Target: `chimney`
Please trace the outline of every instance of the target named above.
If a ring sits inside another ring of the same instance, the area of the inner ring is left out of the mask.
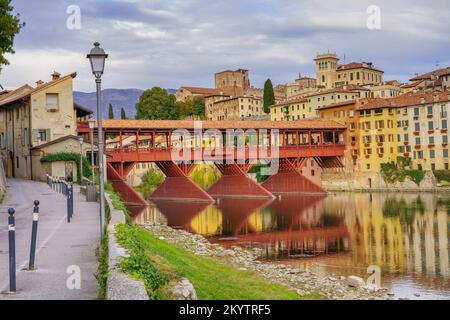
[[[36,83],[36,84],[38,87],[44,84],[45,83],[41,80],[38,80]]]
[[[59,79],[61,75],[61,74],[55,71],[54,72],[51,76],[52,76],[52,80],[54,81]]]
[[[425,97],[421,97],[421,104],[425,104],[426,102],[426,101]]]

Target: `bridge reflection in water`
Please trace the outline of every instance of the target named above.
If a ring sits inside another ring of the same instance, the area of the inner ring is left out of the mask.
[[[442,297],[450,298],[449,227],[450,195],[416,194],[353,194],[349,193],[324,196],[283,196],[272,200],[262,199],[220,199],[214,204],[165,201],[156,201],[149,207],[130,208],[135,223],[140,224],[152,221],[157,221],[198,234],[202,234],[214,243],[218,243],[226,247],[239,246],[250,248],[257,247],[263,249],[263,259],[275,260],[300,267],[310,267],[319,264],[325,272],[344,275],[353,274],[364,276],[368,265],[378,265],[382,268],[384,285],[391,285],[401,291],[409,290],[410,295],[419,291],[423,296]]]

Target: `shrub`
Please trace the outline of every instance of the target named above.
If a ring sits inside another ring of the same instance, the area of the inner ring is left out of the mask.
[[[164,182],[164,175],[159,171],[153,168],[151,168],[143,175],[141,184],[140,189],[142,191],[144,198],[148,198],[149,195],[158,187]]]
[[[43,163],[49,163],[61,161],[67,162],[72,161],[76,162],[77,166],[78,169],[80,165],[80,154],[76,153],[60,152],[57,153],[50,153],[42,157],[40,161]],[[90,166],[89,161],[83,155],[82,159],[83,167],[83,175],[88,178],[92,177],[92,170]],[[79,171],[81,170],[77,170],[77,179],[78,183],[81,183],[80,173]]]

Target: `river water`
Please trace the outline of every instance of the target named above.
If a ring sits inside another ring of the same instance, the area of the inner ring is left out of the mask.
[[[220,244],[226,247],[237,246],[263,249],[262,259],[293,266],[300,269],[309,269],[325,276],[343,276],[356,275],[366,279],[368,266],[379,266],[381,270],[381,285],[396,293],[397,297],[413,299],[450,299],[449,241],[450,195],[430,194],[399,194],[338,193],[325,196],[280,196],[274,200],[256,199],[218,199],[216,204],[207,204],[167,201],[159,201],[148,207],[134,207],[130,208],[135,223],[158,222],[204,236],[211,242]]]

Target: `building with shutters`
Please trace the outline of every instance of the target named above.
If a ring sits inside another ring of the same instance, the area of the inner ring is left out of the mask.
[[[69,136],[77,136],[77,119],[89,116],[93,112],[73,102],[73,80],[76,76],[76,72],[63,76],[54,71],[50,82],[37,81],[35,87],[26,84],[12,91],[4,92],[0,95],[0,147],[2,159],[7,176],[28,179],[32,179],[40,176],[39,160],[32,157],[42,157],[44,152],[31,152],[38,147],[54,141],[60,141]],[[65,148],[61,152],[72,151]]]

